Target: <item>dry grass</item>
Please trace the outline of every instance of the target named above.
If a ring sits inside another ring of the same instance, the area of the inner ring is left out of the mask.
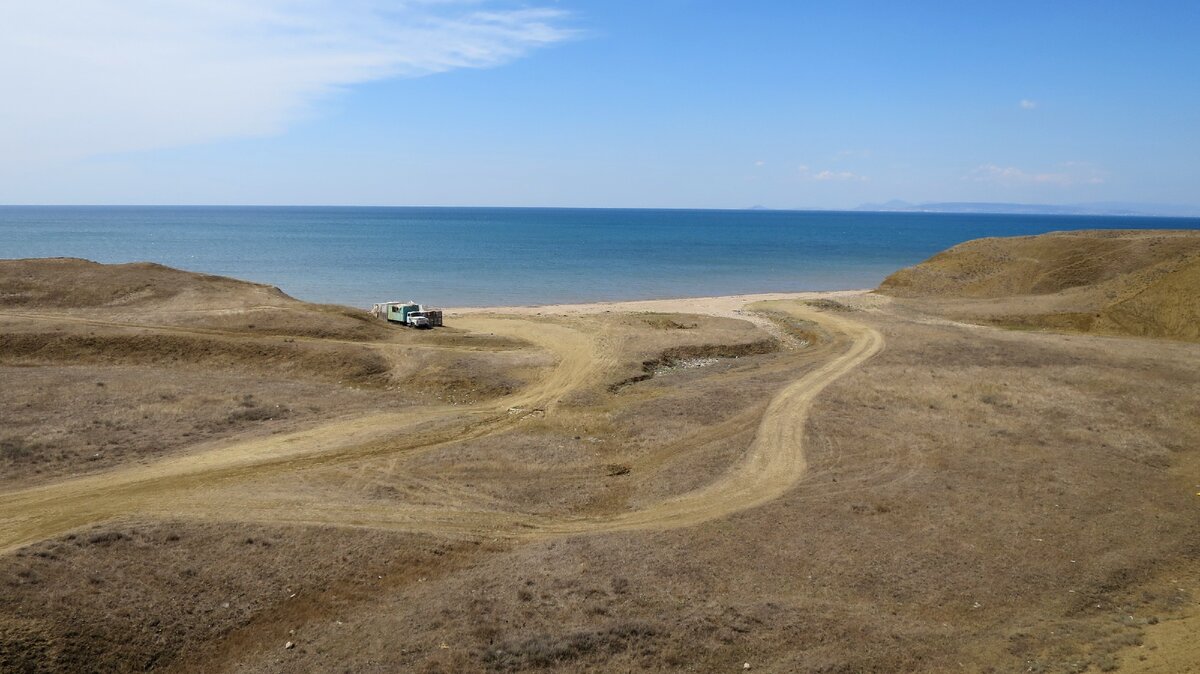
[[[136,526],[103,527],[79,532],[31,547],[0,561],[0,672],[140,671],[193,662],[236,629],[251,625],[274,632],[272,640],[281,651],[286,640],[300,640],[291,631],[303,625],[305,614],[320,615],[329,610],[348,620],[354,613],[348,607],[377,591],[410,583],[449,567],[476,547],[448,544],[423,537],[344,530],[162,522]]]
[[[887,348],[818,397],[806,438],[807,475],[795,489],[765,506],[684,529],[497,542],[489,536],[419,536],[356,528],[131,517],[49,539],[0,559],[0,671],[244,671],[467,672],[736,671],[841,672],[968,671],[1107,672],[1140,643],[1154,644],[1154,629],[1194,610],[1200,597],[1200,483],[1200,346],[1183,342],[1012,331],[931,323],[910,305],[857,311],[852,316],[884,332]],[[346,504],[349,510],[452,503],[475,510],[589,518],[635,509],[715,481],[744,455],[768,403],[783,386],[825,362],[840,345],[817,337],[805,350],[778,350],[749,322],[693,314],[612,314],[540,317],[539,329],[565,325],[593,337],[607,368],[548,410],[522,412],[494,433],[448,441],[420,451],[301,466],[206,492],[210,498],[288,496],[317,504]],[[264,434],[339,415],[519,393],[554,364],[545,353],[504,338],[458,332],[400,333],[353,343],[237,332],[188,336],[227,349],[205,358],[181,357],[174,367],[152,355],[81,349],[52,356],[8,352],[0,398],[0,463],[7,488],[91,469],[88,453],[103,445],[104,467],[193,450],[199,441]],[[387,358],[381,385],[365,390],[282,363],[315,352],[354,354],[362,348]],[[230,360],[230,344],[287,348],[271,373]],[[648,362],[697,353],[730,355],[704,367],[667,370],[637,381]],[[130,327],[65,328],[66,337],[120,339],[141,334]],[[53,327],[9,317],[2,335],[54,335]],[[429,389],[392,389],[418,372]],[[783,314],[772,317],[783,330],[810,330]]]
[[[368,671],[482,671],[521,666],[542,671],[723,671],[750,661],[757,670],[810,672],[907,671],[1097,671],[1110,666],[1119,650],[1137,642],[1146,626],[1193,604],[1200,588],[1172,585],[1172,568],[1198,562],[1200,531],[1187,465],[1200,438],[1196,417],[1185,412],[1200,402],[1200,366],[1193,346],[973,330],[883,322],[889,350],[830,390],[815,414],[810,475],[791,495],[762,508],[684,531],[575,538],[523,545],[395,597],[380,597],[361,608],[361,633],[394,635],[358,655],[330,634],[316,634],[305,666],[315,670],[337,663]],[[698,476],[721,469],[694,461],[693,447],[675,450]],[[244,656],[247,666],[282,671],[268,652]],[[613,638],[633,626],[636,638]],[[672,394],[691,398],[685,386]]]
[[[254,375],[198,371],[191,368],[165,369],[140,366],[72,366],[0,367],[6,385],[0,388],[0,417],[5,421],[0,436],[0,485],[101,470],[136,460],[161,458],[200,443],[245,433],[264,433],[292,429],[356,409],[367,409],[381,403],[368,393],[328,384]]]
[[[913,300],[908,305],[961,320],[987,322],[1008,327],[1066,329],[1087,332],[1163,337],[1200,341],[1200,301],[1195,290],[1200,287],[1200,232],[1186,231],[1143,231],[1067,232],[1028,237],[974,240],[949,249],[916,266],[896,272],[883,282],[879,292]]]
[[[107,265],[71,258],[27,260],[0,260],[0,308],[7,310],[35,310],[73,319],[108,319],[140,325],[168,325],[231,333],[299,336],[329,339],[367,340],[388,338],[389,330],[365,311],[330,305],[314,305],[295,300],[274,287],[217,276],[192,273],[150,263]]]
[[[169,366],[179,368],[196,367],[231,370],[256,370],[262,373],[285,373],[304,378],[317,377],[335,381],[348,381],[362,385],[385,382],[389,366],[387,359],[369,346],[326,345],[318,342],[300,342],[277,339],[268,341],[143,331],[134,332],[124,328],[85,328],[68,323],[65,328],[53,331],[6,332],[0,335],[0,362],[18,364],[55,363]]]
[[[1199,537],[1190,487],[1178,471],[1200,438],[1195,418],[1187,413],[1200,399],[1195,349],[1184,345],[978,331],[885,322],[889,351],[831,390],[818,409],[810,479],[790,497],[755,511],[681,532],[578,538],[523,546],[396,597],[381,597],[362,611],[362,633],[407,636],[366,645],[370,656],[349,652],[331,636],[318,635],[306,665],[316,670],[336,662],[367,670],[471,671],[517,667],[556,671],[671,670],[721,671],[748,661],[767,671],[938,671],[963,665],[969,670],[1067,672],[1110,668],[1119,650],[1137,642],[1146,626],[1192,603],[1197,590],[1169,584],[1171,567],[1196,562]],[[698,476],[720,468],[701,463],[691,446],[675,450]],[[266,652],[242,660],[270,671],[286,666]],[[580,488],[557,477],[540,481],[545,494]],[[695,398],[691,385],[670,390],[684,408]],[[542,456],[514,456],[514,465],[536,464]],[[635,639],[614,638],[634,627]],[[501,452],[516,451],[520,435]],[[648,409],[647,420],[666,416]]]
[[[474,402],[512,393],[551,364],[546,357],[513,340],[452,329],[420,332],[392,327],[351,309],[301,303],[269,287],[142,264],[105,266],[79,260],[0,261],[0,369],[6,386],[0,387],[0,485],[98,471],[132,461],[160,458],[221,438],[296,430],[337,415],[426,404]]]

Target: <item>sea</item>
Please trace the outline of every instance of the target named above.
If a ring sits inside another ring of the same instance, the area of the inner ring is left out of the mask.
[[[920,262],[941,250],[970,239],[1084,229],[1200,229],[1200,218],[811,211],[402,207],[124,207],[0,206],[0,258],[77,257],[108,263],[146,261],[273,285],[299,299],[367,307],[375,302],[410,299],[435,306],[495,306],[703,296],[766,292],[873,288],[894,270]]]

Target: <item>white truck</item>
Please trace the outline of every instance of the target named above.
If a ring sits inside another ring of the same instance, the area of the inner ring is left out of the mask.
[[[378,303],[373,306],[371,313],[376,317],[383,318],[389,322],[417,328],[428,328],[441,327],[443,323],[443,312],[438,309],[431,309],[411,301],[409,302],[392,302]]]

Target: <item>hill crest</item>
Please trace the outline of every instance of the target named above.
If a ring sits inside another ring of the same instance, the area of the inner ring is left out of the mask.
[[[1200,230],[1087,230],[1018,237],[976,239],[950,248],[917,265],[897,271],[884,280],[877,291],[894,297],[918,300],[932,310],[959,318],[1024,327],[1070,328],[1084,331],[1200,340]]]

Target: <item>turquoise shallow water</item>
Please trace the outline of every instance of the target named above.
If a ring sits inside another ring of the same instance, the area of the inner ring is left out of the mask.
[[[975,237],[1033,234],[1056,230],[1106,228],[1200,228],[1200,219],[1120,217],[834,212],[481,208],[224,207],[0,207],[0,258],[75,256],[103,262],[152,261],[172,266],[272,284],[301,299],[366,306],[378,300],[411,299],[442,306],[527,304],[873,287],[893,270],[915,263],[942,249]]]

